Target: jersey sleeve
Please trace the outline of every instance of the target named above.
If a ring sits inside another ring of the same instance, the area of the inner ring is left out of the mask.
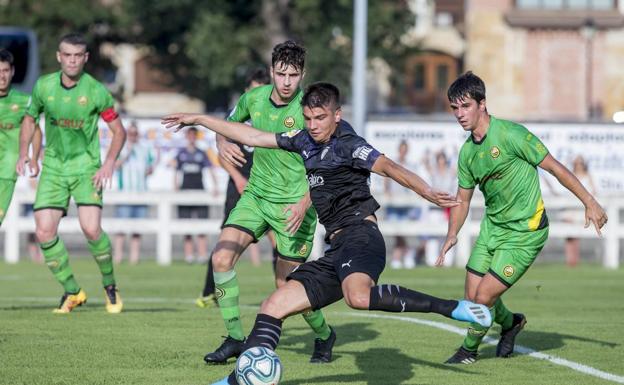
[[[232,121],[242,123],[246,122],[250,119],[250,115],[248,105],[249,94],[245,92],[239,99],[236,105],[229,115],[227,119],[228,121]]]
[[[534,166],[537,166],[545,158],[549,151],[539,138],[523,126],[517,125],[509,130],[509,134],[507,138],[507,143],[514,154]]]
[[[276,140],[278,147],[284,150],[292,152],[300,153],[304,149],[305,143],[305,135],[306,131],[297,129],[281,133],[276,133]]]
[[[40,114],[43,110],[43,105],[41,97],[40,82],[38,79],[33,89],[32,95],[31,95],[27,104],[26,110],[26,114],[38,120]]]
[[[351,162],[351,166],[356,169],[372,170],[374,164],[381,154],[381,153],[368,143],[361,137],[358,136],[353,139],[349,140],[347,148],[350,154]]]
[[[458,162],[457,174],[458,178],[458,184],[460,188],[467,189],[472,189],[475,187],[476,183],[472,174],[469,169],[468,164],[468,157],[464,151],[460,151]]]

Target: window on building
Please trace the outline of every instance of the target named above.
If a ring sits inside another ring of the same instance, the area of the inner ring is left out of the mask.
[[[447,65],[443,64],[437,66],[437,74],[436,78],[437,82],[437,90],[444,91],[445,91],[449,84],[449,68]]]
[[[413,85],[414,89],[419,90],[423,90],[425,87],[425,68],[424,63],[417,63],[414,67],[414,80]]]

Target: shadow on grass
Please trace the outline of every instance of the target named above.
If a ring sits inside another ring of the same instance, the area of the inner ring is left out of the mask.
[[[474,374],[474,373],[456,366],[452,366],[411,357],[403,353],[399,349],[385,348],[373,348],[363,351],[342,351],[346,354],[354,355],[357,368],[353,368],[355,373],[351,374],[331,375],[308,378],[305,380],[305,384],[324,383],[351,383],[356,382],[365,383],[369,385],[399,385],[411,380],[418,375],[419,367],[428,367],[449,372],[469,374]],[[282,381],[281,385],[297,385],[302,384],[300,380]]]
[[[539,352],[545,352],[562,348],[566,345],[566,341],[571,340],[597,345],[604,348],[609,348],[613,349],[621,345],[613,342],[589,338],[576,335],[545,332],[529,330],[524,330],[519,335],[516,341],[516,345],[524,346]],[[495,358],[496,350],[496,346],[487,345],[480,349],[480,358],[486,359]],[[499,334],[491,334],[492,337],[498,338]]]

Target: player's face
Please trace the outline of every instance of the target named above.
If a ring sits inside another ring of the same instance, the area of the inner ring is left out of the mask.
[[[65,42],[61,43],[57,52],[57,59],[61,66],[62,71],[68,78],[74,78],[78,76],[82,73],[84,66],[88,59],[88,53],[86,50],[86,46],[80,45],[74,45]]]
[[[319,143],[323,143],[327,142],[335,131],[337,126],[341,119],[341,112],[340,108],[336,109],[329,107],[317,107],[311,108],[306,106],[302,109],[307,130],[315,142]]]
[[[191,146],[195,146],[197,138],[197,133],[194,131],[190,130],[186,132],[186,137],[188,141]]]
[[[10,87],[11,83],[14,73],[14,68],[7,62],[0,61],[0,93],[5,94],[7,93]]]
[[[136,127],[132,126],[128,128],[127,133],[127,137],[130,142],[134,143],[138,142],[138,130]]]
[[[287,102],[292,98],[299,88],[299,85],[304,76],[304,72],[291,65],[285,65],[281,62],[277,62],[275,66],[271,68],[271,77],[274,83],[274,88],[282,101]]]
[[[459,100],[456,100],[450,103],[451,108],[456,119],[465,131],[472,131],[476,129],[483,113],[485,113],[486,109],[485,99],[478,103],[475,99],[469,97],[465,97]]]

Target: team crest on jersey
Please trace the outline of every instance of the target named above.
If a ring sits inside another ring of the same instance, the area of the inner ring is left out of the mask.
[[[504,266],[503,273],[506,277],[510,277],[514,275],[515,271],[514,267],[510,265]]]
[[[287,128],[291,128],[295,125],[295,121],[294,117],[290,116],[289,116],[285,118],[283,123]]]
[[[305,256],[307,252],[308,248],[309,247],[305,244],[303,244],[299,250],[298,252],[300,256]]]
[[[490,154],[492,157],[493,158],[498,158],[500,154],[500,151],[498,147],[494,146],[490,149]]]
[[[79,105],[84,106],[86,106],[88,102],[88,98],[85,96],[80,96],[77,101]]]
[[[10,108],[12,112],[18,112],[19,110],[19,105],[17,104],[12,104]]]

